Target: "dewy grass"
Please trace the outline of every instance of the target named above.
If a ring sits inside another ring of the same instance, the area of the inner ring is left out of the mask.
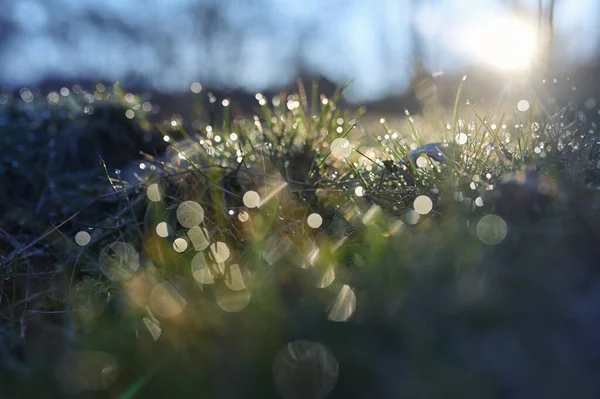
[[[161,157],[147,156],[135,162],[133,172],[122,166],[116,194],[108,194],[82,208],[40,238],[2,229],[2,248],[14,248],[2,256],[0,314],[8,322],[0,342],[3,355],[1,388],[10,396],[40,397],[106,391],[112,396],[193,397],[273,397],[273,387],[284,397],[441,397],[493,397],[501,395],[551,391],[561,396],[594,392],[596,379],[586,377],[586,353],[594,350],[595,329],[580,308],[600,317],[592,299],[599,283],[593,266],[597,260],[600,219],[597,125],[584,114],[561,112],[549,119],[531,112],[525,122],[510,115],[482,115],[472,107],[461,108],[462,81],[450,123],[437,145],[419,148],[419,127],[411,121],[407,132],[396,132],[384,124],[384,136],[369,133],[354,115],[347,115],[338,104],[342,89],[331,99],[320,96],[314,84],[311,91],[269,99],[257,94],[258,116],[239,118],[226,113],[221,126],[201,124],[189,131],[176,122],[160,132],[163,138],[177,132],[182,138]],[[60,345],[49,345],[30,331],[54,331]],[[567,335],[555,327],[566,320],[584,337]],[[124,112],[136,106],[135,97],[126,96]],[[106,175],[114,167],[107,160]],[[51,273],[51,280],[35,273]]]

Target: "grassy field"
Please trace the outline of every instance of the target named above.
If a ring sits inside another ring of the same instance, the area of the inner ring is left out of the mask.
[[[363,123],[360,115],[338,106],[342,88],[328,99],[315,86],[272,98],[257,94],[256,116],[234,115],[229,99],[217,98],[223,118],[217,125],[198,120],[191,129],[176,117],[154,127],[148,120],[153,110],[150,99],[124,92],[119,86],[46,94],[21,91],[19,98],[0,97],[0,386],[2,398],[192,398],[282,397],[287,398],[531,398],[598,397],[600,362],[600,283],[597,260],[600,255],[600,146],[596,100],[561,106],[528,90],[490,105],[468,102],[469,80],[460,80],[453,109],[434,117],[404,114],[400,124],[385,118]]]

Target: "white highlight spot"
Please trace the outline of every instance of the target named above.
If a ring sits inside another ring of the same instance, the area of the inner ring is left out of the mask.
[[[255,208],[259,206],[260,202],[260,195],[255,191],[248,191],[244,194],[243,198],[243,202],[246,207],[251,208]]]
[[[161,222],[157,224],[156,228],[156,232],[159,237],[165,238],[169,236],[170,232],[170,228],[166,222]]]
[[[350,143],[347,139],[343,138],[336,138],[331,144],[331,152],[332,156],[338,159],[343,159],[351,155],[352,148]]]
[[[413,205],[414,209],[417,213],[421,215],[425,215],[432,211],[433,206],[433,203],[431,199],[427,196],[423,195],[419,195],[414,201]]]
[[[244,211],[241,211],[238,215],[238,219],[242,222],[247,222],[249,220],[249,216],[248,212]]]
[[[157,202],[161,201],[162,198],[158,184],[154,183],[148,186],[146,192],[148,199],[153,202]]]
[[[309,215],[307,219],[307,223],[310,227],[315,229],[319,228],[322,224],[323,220],[321,216],[317,213],[313,213]]]
[[[198,82],[193,82],[190,87],[191,91],[195,94],[197,94],[201,92],[202,90],[202,85]]]
[[[520,100],[517,104],[517,109],[522,112],[525,112],[529,110],[530,106],[529,102],[526,100]]]
[[[79,231],[75,236],[75,242],[80,246],[84,246],[90,243],[91,237],[89,233],[84,231]]]
[[[188,241],[183,238],[180,237],[180,238],[175,239],[173,243],[173,248],[176,252],[181,253],[185,252],[188,246]]]
[[[455,140],[458,145],[462,145],[466,144],[468,140],[468,136],[466,133],[462,132],[461,132],[456,135]]]

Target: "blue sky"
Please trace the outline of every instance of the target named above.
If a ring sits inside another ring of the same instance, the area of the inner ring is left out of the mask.
[[[369,100],[405,90],[410,79],[413,53],[412,25],[416,20],[427,66],[432,71],[459,71],[462,67],[482,61],[477,56],[460,50],[459,41],[464,40],[465,32],[474,32],[500,16],[509,16],[508,0],[422,0],[414,7],[409,0],[115,0],[92,1],[71,0],[20,0],[5,2],[0,20],[0,33],[8,33],[0,42],[0,82],[5,85],[32,85],[41,79],[54,75],[66,78],[91,77],[112,81],[125,79],[130,72],[144,76],[156,88],[166,90],[186,90],[192,81],[255,91],[289,82],[301,67],[319,73],[335,81],[354,80],[349,96],[356,100]],[[556,23],[559,59],[564,63],[586,62],[600,47],[600,0],[557,0]],[[526,9],[536,10],[538,0],[522,0]],[[207,20],[206,15],[219,15],[218,22]]]

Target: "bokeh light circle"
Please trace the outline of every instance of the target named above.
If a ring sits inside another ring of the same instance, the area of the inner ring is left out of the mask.
[[[354,292],[350,286],[343,284],[329,312],[328,319],[332,321],[338,322],[342,322],[347,321],[351,317],[354,312],[356,308],[356,297]]]
[[[416,160],[416,164],[419,168],[423,168],[427,166],[428,164],[428,160],[423,156],[419,156]]]
[[[173,246],[173,248],[176,252],[181,253],[185,252],[188,248],[188,244],[187,240],[181,237],[174,239]]]
[[[218,284],[215,290],[216,302],[219,307],[226,312],[231,313],[239,312],[246,308],[250,301],[251,297],[251,293],[249,289],[236,290],[232,290],[224,284]]]
[[[522,112],[524,112],[528,111],[530,107],[530,103],[526,100],[522,99],[524,100],[520,100],[517,104],[517,109]]]
[[[352,148],[349,141],[345,138],[336,138],[331,144],[331,155],[338,159],[342,159],[346,158],[351,155]]]
[[[113,242],[105,247],[100,253],[99,258],[99,267],[101,272],[109,279],[115,281],[124,281],[132,277],[139,268],[139,254],[131,245],[121,242]]]
[[[229,273],[226,273],[225,278],[225,283],[228,288],[234,291],[239,291],[245,289],[246,287],[244,276],[244,272],[238,264],[233,264],[229,266]]]
[[[240,211],[238,215],[238,220],[241,222],[247,222],[249,219],[249,213],[245,211]]]
[[[203,222],[204,216],[204,211],[201,205],[194,201],[186,201],[179,205],[176,213],[178,221],[182,226],[186,228],[190,228],[194,227],[198,225]]]
[[[203,252],[199,252],[192,258],[191,265],[191,271],[193,276],[197,283],[202,284],[212,284],[214,281],[212,274],[206,260],[205,254]]]
[[[429,213],[433,208],[433,203],[431,199],[429,197],[424,195],[420,195],[414,200],[413,205],[414,209],[417,213],[421,215],[425,215]]]
[[[308,216],[307,220],[307,224],[312,228],[316,229],[320,227],[322,225],[323,221],[322,216],[317,213],[313,213]]]
[[[196,226],[188,230],[187,234],[193,246],[196,251],[201,251],[206,249],[209,245],[208,236],[208,232],[206,228],[202,228],[198,226]]]
[[[87,391],[102,391],[112,386],[115,382],[117,378],[119,369],[117,360],[111,355],[105,352],[86,350],[68,350],[59,361],[57,370],[60,380],[64,385],[64,389],[73,393],[79,393]]]
[[[496,245],[503,241],[507,235],[508,228],[506,222],[499,216],[491,214],[482,217],[477,224],[476,230],[478,238],[484,243],[488,245]]]
[[[420,218],[420,214],[416,211],[412,209],[409,209],[402,217],[402,221],[407,224],[410,225],[415,225],[419,222]]]
[[[230,256],[230,251],[226,243],[222,242],[216,242],[210,245],[210,247],[211,253],[215,262],[220,263],[222,263],[226,261]]]
[[[83,318],[86,319],[97,317],[104,312],[108,305],[108,297],[94,288],[96,288],[87,284],[83,281],[82,281],[73,286],[70,292],[70,300],[71,308],[76,312],[80,313]]]
[[[91,240],[91,237],[89,233],[85,231],[79,231],[75,236],[75,240],[76,244],[80,246],[84,246],[88,245]]]
[[[298,340],[288,344],[276,354],[273,364],[273,377],[276,390],[286,399],[325,398],[333,389],[337,383],[339,375],[339,364],[332,352],[325,346],[319,343],[302,340]]]
[[[165,222],[159,222],[156,227],[156,232],[158,236],[164,238],[168,237],[171,233],[171,229],[169,225]]]
[[[165,281],[154,286],[151,290],[148,305],[152,312],[161,317],[166,318],[171,318],[180,314],[184,309],[186,305],[185,299],[179,294],[174,286],[169,281]]]
[[[260,195],[255,191],[247,191],[243,196],[243,202],[246,207],[251,208],[256,208],[259,206],[260,202]]]
[[[159,185],[155,183],[148,185],[146,192],[148,199],[153,202],[157,202],[161,201],[162,198],[160,190]]]
[[[455,140],[458,145],[464,145],[466,144],[468,140],[468,135],[462,131],[455,136]]]

